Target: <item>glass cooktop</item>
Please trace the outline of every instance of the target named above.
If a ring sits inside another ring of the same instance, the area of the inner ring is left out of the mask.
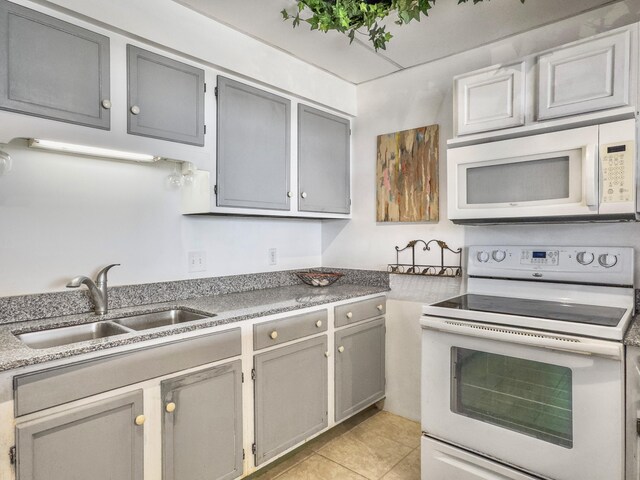
[[[625,308],[599,306],[528,299],[471,294],[467,294],[434,304],[431,306],[460,310],[473,311],[520,316],[587,324],[610,327],[616,327],[626,312]]]

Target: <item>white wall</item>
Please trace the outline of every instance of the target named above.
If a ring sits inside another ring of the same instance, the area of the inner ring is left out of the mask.
[[[452,121],[452,76],[498,63],[508,61],[640,20],[640,3],[636,1],[621,1],[600,9],[456,55],[358,86],[358,116],[354,123],[353,148],[353,220],[349,222],[324,222],[323,227],[323,265],[381,269],[395,260],[394,246],[404,246],[409,240],[438,238],[447,241],[452,248],[479,243],[503,243],[507,244],[546,243],[598,245],[625,245],[637,247],[640,256],[640,225],[636,224],[526,226],[520,225],[497,227],[458,227],[447,220],[446,181],[446,140],[453,137]],[[378,135],[436,123],[440,125],[440,222],[433,224],[384,224],[375,222],[375,183],[376,139]],[[640,273],[637,264],[636,271],[639,279]],[[418,262],[427,258],[418,256]]]
[[[108,263],[122,263],[110,273],[110,285],[117,285],[318,266],[321,262],[321,229],[319,221],[182,216],[180,212],[180,192],[165,189],[165,178],[173,170],[170,165],[151,165],[90,159],[29,150],[22,142],[14,142],[6,150],[14,159],[14,170],[0,180],[0,296],[60,290],[73,275],[95,274],[98,268]],[[195,274],[188,273],[187,252],[206,251],[207,271]],[[272,247],[278,248],[279,260],[276,266],[268,266],[268,249]]]

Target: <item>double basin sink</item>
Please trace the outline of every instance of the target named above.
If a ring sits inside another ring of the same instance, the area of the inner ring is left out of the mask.
[[[92,323],[17,334],[15,336],[30,348],[40,349],[66,345],[74,343],[114,336],[171,325],[174,325],[211,317],[216,315],[205,315],[182,309],[172,309],[96,322]]]

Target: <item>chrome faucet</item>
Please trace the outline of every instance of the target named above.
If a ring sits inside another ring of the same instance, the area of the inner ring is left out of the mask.
[[[113,267],[121,265],[119,264],[111,264],[102,269],[97,275],[95,283],[89,278],[85,276],[78,276],[72,279],[66,286],[68,288],[77,288],[84,284],[88,287],[93,302],[96,315],[103,315],[107,313],[108,309],[107,280],[107,272]]]

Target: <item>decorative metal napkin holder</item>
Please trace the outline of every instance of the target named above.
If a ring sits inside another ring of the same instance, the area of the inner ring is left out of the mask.
[[[403,248],[395,247],[396,253],[396,264],[389,264],[387,269],[389,273],[418,275],[448,277],[462,277],[462,271],[461,263],[462,255],[462,248],[455,250],[451,249],[444,241],[433,239],[427,242],[423,240],[412,240]],[[430,245],[434,242],[440,247],[440,265],[430,265],[416,264],[416,254],[415,250],[418,243],[424,244],[423,251],[431,251]],[[445,249],[457,256],[457,265],[445,265],[444,255]],[[404,263],[400,263],[400,252],[411,249],[412,260],[411,264]]]

